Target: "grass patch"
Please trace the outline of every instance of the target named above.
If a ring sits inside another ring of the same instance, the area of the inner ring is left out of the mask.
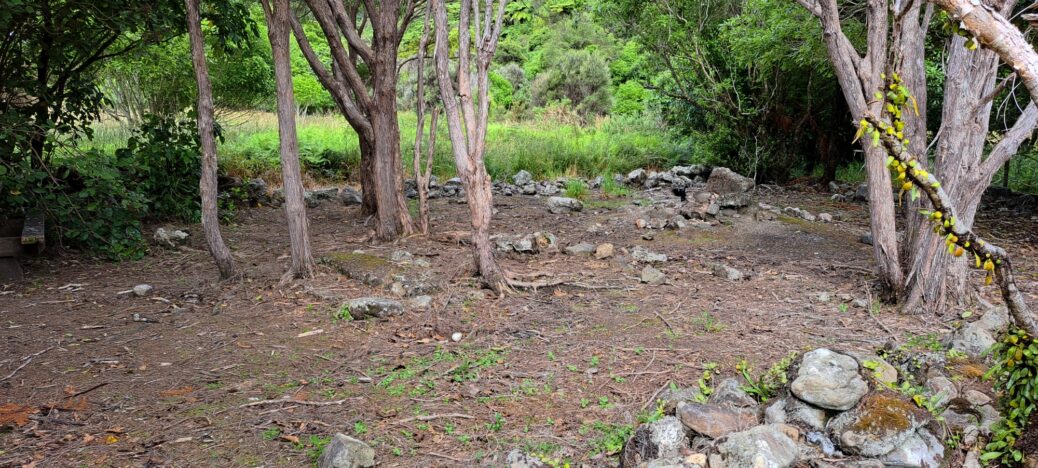
[[[493,121],[488,126],[486,165],[491,176],[496,179],[508,178],[520,170],[527,170],[537,179],[552,179],[563,176],[593,177],[604,173],[608,185],[613,173],[625,173],[639,167],[668,167],[679,162],[683,153],[673,137],[643,118],[614,117],[586,126],[547,121]],[[276,115],[270,112],[254,112],[223,114],[220,119],[224,138],[218,149],[220,166],[224,173],[244,178],[261,177],[275,184],[280,180],[279,144]],[[356,179],[360,156],[359,142],[356,134],[340,115],[334,114],[320,115],[299,115],[297,119],[300,158],[306,178],[311,181],[325,179]],[[131,132],[112,120],[106,120],[94,125],[95,139],[81,143],[81,148],[98,148],[110,153],[124,145]],[[440,121],[432,172],[442,179],[454,177],[455,169],[445,122]],[[412,112],[400,112],[398,116],[401,134],[401,148],[405,172],[410,169],[417,120]],[[610,184],[609,189],[618,193],[625,189]]]

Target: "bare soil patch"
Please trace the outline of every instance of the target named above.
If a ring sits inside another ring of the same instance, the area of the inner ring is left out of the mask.
[[[733,375],[740,359],[761,370],[788,353],[823,346],[862,350],[879,348],[888,339],[946,332],[959,320],[959,310],[936,316],[904,316],[876,303],[870,310],[843,303],[838,295],[869,298],[871,248],[857,240],[866,230],[865,205],[831,202],[823,195],[783,192],[760,194],[761,201],[839,214],[844,220],[826,224],[789,218],[758,222],[744,215],[715,226],[656,232],[636,229],[634,219],[651,217],[677,200],[656,191],[627,199],[605,199],[595,193],[582,214],[549,215],[542,197],[496,197],[494,232],[518,234],[549,230],[563,247],[580,242],[616,244],[617,256],[604,260],[553,253],[502,255],[503,263],[514,272],[544,273],[579,284],[495,297],[480,289],[468,273],[469,247],[437,239],[441,233],[467,229],[467,207],[452,200],[433,200],[432,238],[413,237],[395,244],[361,243],[368,229],[355,210],[327,202],[310,212],[314,249],[318,256],[388,259],[401,249],[431,265],[387,265],[406,278],[422,276],[436,287],[431,306],[385,320],[349,321],[339,318],[342,301],[364,296],[392,296],[383,287],[325,264],[316,279],[277,287],[289,255],[282,209],[244,209],[224,232],[247,279],[220,284],[197,227],[190,226],[194,243],[187,249],[157,251],[142,261],[112,264],[67,254],[36,259],[27,265],[28,280],[0,290],[0,379],[0,414],[12,418],[0,433],[0,465],[75,466],[302,466],[335,431],[350,434],[372,444],[383,466],[470,466],[515,447],[595,466],[615,465],[614,453],[658,390],[667,385],[694,386],[708,363],[718,363],[721,375]],[[1009,220],[985,212],[979,224],[1019,257],[1016,263],[1025,294],[1035,303],[1037,243],[1033,219]],[[665,285],[639,284],[640,264],[633,264],[627,252],[637,246],[668,255]],[[734,283],[712,275],[712,264],[720,262],[747,272],[751,279]],[[155,286],[151,295],[116,294],[141,282]],[[990,301],[997,291],[983,291]]]

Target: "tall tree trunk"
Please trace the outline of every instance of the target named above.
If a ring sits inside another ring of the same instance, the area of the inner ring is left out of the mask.
[[[378,223],[376,227],[376,236],[383,240],[391,240],[414,232],[403,187],[403,176],[399,124],[397,118],[396,89],[397,79],[397,65],[395,41],[396,33],[387,31],[382,34],[377,33],[372,44],[376,55],[373,77],[374,105],[369,116],[374,134],[374,189],[377,205]]]
[[[218,268],[221,278],[227,279],[235,276],[235,265],[229,249],[225,244],[220,231],[217,198],[217,151],[214,133],[214,104],[205,53],[204,39],[200,24],[199,0],[185,0],[189,35],[193,62],[198,90],[198,113],[197,122],[201,146],[202,158],[200,184],[202,223],[208,249]]]
[[[291,253],[291,266],[284,279],[295,277],[312,277],[315,265],[311,252],[298,151],[298,145],[295,118],[295,110],[289,49],[289,0],[274,0],[273,11],[270,6],[271,0],[262,0],[268,26],[268,34],[272,49],[277,97],[277,109],[280,143],[280,151],[285,197],[286,216],[289,230]]]
[[[856,122],[869,113],[878,114],[881,110],[882,102],[872,97],[884,85],[882,77],[888,50],[888,6],[886,0],[867,0],[867,49],[864,56],[859,55],[850,41],[842,31],[839,13],[836,0],[796,0],[820,20],[823,31],[823,38],[838,81],[848,106]],[[903,284],[903,277],[898,258],[898,248],[895,230],[896,226],[890,175],[885,165],[884,151],[863,141],[862,146],[865,153],[865,162],[869,188],[870,223],[878,276],[885,293],[892,299],[900,295]]]
[[[967,229],[971,229],[982,191],[975,191],[974,180],[981,169],[989,126],[992,102],[989,95],[994,90],[999,60],[996,54],[986,49],[968,50],[965,46],[966,38],[954,35],[949,42],[940,137],[934,155],[934,167],[930,170],[947,188],[948,195],[958,208],[958,219]],[[972,301],[972,289],[967,281],[969,260],[940,254],[945,246],[944,239],[932,231],[913,206],[906,214],[910,229],[906,244],[908,249],[906,283],[903,305],[903,310],[936,312],[946,306],[964,306]],[[915,89],[925,90],[925,81],[910,84],[909,89],[921,103],[926,102]],[[924,154],[925,146],[910,141],[910,150],[915,154]],[[923,38],[916,38],[915,45],[922,50]],[[1004,8],[1003,2],[995,0],[994,8]]]

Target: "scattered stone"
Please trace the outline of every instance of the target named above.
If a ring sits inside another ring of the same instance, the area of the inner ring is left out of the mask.
[[[833,217],[831,214],[822,212],[824,213],[819,213],[817,216],[819,221],[823,222],[824,223],[832,223],[833,221]]]
[[[648,227],[649,225],[648,221],[644,220],[646,219],[639,218],[634,221],[634,223],[636,228],[639,229],[644,229]]]
[[[613,244],[609,243],[605,243],[599,245],[595,250],[595,258],[600,260],[607,259],[613,256],[614,252],[614,248]]]
[[[754,188],[754,183],[753,179],[742,176],[727,168],[723,167],[716,167],[711,172],[705,190],[711,192],[723,195],[722,194],[747,192]]]
[[[360,320],[368,318],[385,318],[387,317],[401,315],[404,311],[403,306],[400,302],[389,299],[373,297],[364,297],[350,300],[347,305],[350,315],[356,320]]]
[[[596,251],[594,244],[583,242],[577,244],[569,246],[565,248],[565,252],[570,255],[580,256],[583,255],[590,255]]]
[[[317,464],[318,468],[365,468],[375,466],[375,450],[362,441],[338,432],[327,445],[318,460]]]
[[[870,457],[884,456],[904,444],[928,420],[928,413],[896,395],[885,392],[876,392],[865,397],[859,405],[852,410],[844,412],[834,417],[828,424],[828,430],[842,451],[847,453]]]
[[[824,291],[816,294],[814,299],[818,302],[822,303],[826,303],[830,302],[831,298],[829,293]]]
[[[152,285],[144,284],[138,284],[132,288],[133,294],[139,297],[143,297],[150,293],[153,289]]]
[[[730,281],[740,281],[744,279],[744,275],[741,271],[729,266],[722,264],[714,264],[712,272],[714,276],[724,278]]]
[[[865,299],[855,299],[852,301],[852,305],[857,308],[864,309],[868,309],[869,304],[868,303]]]
[[[165,247],[176,248],[177,246],[185,244],[190,236],[188,233],[182,230],[175,230],[177,229],[168,230],[162,227],[158,227],[155,232],[153,238],[157,243]]]
[[[558,194],[560,190],[557,185],[550,182],[543,182],[538,184],[536,190],[537,195],[544,196],[550,196]],[[579,209],[573,211],[580,211]]]
[[[673,416],[666,416],[652,423],[642,425],[637,428],[632,436],[624,445],[620,460],[620,467],[638,467],[645,463],[665,459],[680,458],[682,449],[688,446],[688,435],[684,426],[679,419]]]
[[[462,339],[463,335],[461,332],[456,332],[451,335],[451,340],[455,342],[459,342]]]
[[[664,254],[652,252],[641,246],[636,246],[631,251],[631,255],[632,259],[639,262],[652,264],[663,263],[667,261],[668,257]]]
[[[797,459],[798,451],[796,442],[787,435],[779,425],[763,425],[741,432],[737,432],[729,435],[726,441],[718,446],[718,450],[725,458],[726,466],[737,467],[783,468],[791,466]]]
[[[867,202],[869,199],[869,192],[867,183],[863,183],[858,186],[854,193],[852,197],[853,200],[858,201]]]
[[[867,233],[860,236],[859,240],[860,242],[867,245],[873,245],[873,238],[871,233]]]
[[[549,198],[547,204],[549,212],[555,214],[561,214],[582,211],[583,205],[580,201],[572,198],[564,197],[556,197],[554,196]]]
[[[495,242],[497,250],[505,252],[510,251],[526,254],[535,254],[544,251],[554,251],[557,247],[557,238],[549,232],[538,232],[521,236],[514,236],[502,235],[491,237]]]
[[[756,400],[743,390],[742,386],[738,380],[734,378],[725,378],[716,384],[709,400],[710,404],[728,408],[753,408],[757,406]]]
[[[715,439],[733,432],[744,430],[754,426],[758,423],[758,418],[755,410],[743,408],[725,408],[714,405],[691,402],[681,402],[676,405],[676,414],[684,425],[698,434]]]
[[[513,183],[517,186],[524,186],[533,182],[532,174],[525,170],[521,170],[513,175],[512,179]]]
[[[416,309],[426,309],[430,307],[432,303],[432,297],[428,295],[421,295],[410,299],[407,302],[409,307]]]
[[[821,348],[805,354],[799,368],[797,377],[791,385],[791,390],[798,398],[819,407],[836,410],[847,410],[854,406],[868,391],[868,386],[858,373],[858,364],[852,357]]]
[[[664,283],[666,280],[666,275],[661,271],[655,268],[650,265],[646,265],[641,272],[640,279],[641,283],[656,285]]]
[[[507,454],[505,461],[505,466],[508,468],[548,468],[549,466],[535,456],[527,454],[518,449],[514,449]]]
[[[391,262],[404,264],[413,262],[414,257],[411,253],[405,250],[398,250],[391,253],[390,258]]]

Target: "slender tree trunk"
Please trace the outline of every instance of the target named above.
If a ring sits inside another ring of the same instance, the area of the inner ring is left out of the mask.
[[[202,224],[209,252],[213,257],[222,278],[226,279],[235,276],[235,265],[229,249],[225,244],[220,231],[217,198],[217,151],[214,133],[214,104],[205,53],[204,40],[200,24],[199,0],[185,0],[192,57],[198,89],[198,116],[197,120],[202,154],[200,185]]]
[[[470,217],[473,230],[472,234],[473,250],[476,269],[486,285],[491,289],[497,292],[504,291],[508,286],[507,278],[498,264],[493,254],[494,247],[490,240],[490,228],[493,206],[491,180],[485,169],[485,165],[481,164],[474,167],[473,171],[462,174],[462,179],[466,189],[466,198],[470,208]]]
[[[284,279],[295,277],[309,277],[313,275],[315,265],[311,252],[298,151],[298,145],[295,121],[295,109],[289,48],[289,0],[273,0],[275,9],[271,10],[270,0],[262,0],[268,24],[268,34],[272,49],[277,93],[277,108],[280,142],[280,155],[282,167],[286,214],[290,236],[291,256],[291,266]]]
[[[459,16],[459,44],[457,78],[457,90],[452,83],[449,68],[450,56],[447,12],[443,0],[432,0],[435,20],[435,56],[436,71],[457,171],[465,187],[471,217],[473,250],[475,267],[487,286],[500,293],[509,288],[509,280],[495,259],[489,236],[493,205],[490,178],[487,173],[484,160],[486,129],[488,114],[488,87],[487,74],[500,32],[504,8],[506,0],[499,0],[495,24],[490,24],[490,1],[486,7],[482,30],[479,26],[478,0],[462,0]],[[470,14],[476,18],[477,25],[474,29],[476,52],[472,54],[477,60],[477,77],[479,101],[478,112],[473,100],[473,91],[469,77],[470,50],[469,45],[470,31],[469,22]]]
[[[424,137],[425,129],[426,100],[425,95],[425,66],[432,12],[432,2],[426,4],[425,17],[417,54],[418,58],[416,69],[417,80],[416,93],[416,114],[417,118],[413,160],[413,172],[418,198],[418,210],[419,216],[418,225],[421,235],[428,235],[429,229],[429,215],[428,192],[434,154],[437,125],[437,113],[434,105],[430,125],[429,136],[428,157],[423,172],[422,163],[422,141]]]

